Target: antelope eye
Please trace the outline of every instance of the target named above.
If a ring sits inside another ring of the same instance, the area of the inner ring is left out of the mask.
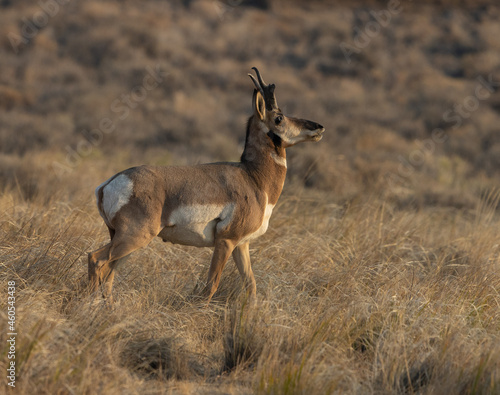
[[[283,118],[281,115],[275,118],[275,124],[277,125],[281,123],[283,119]]]

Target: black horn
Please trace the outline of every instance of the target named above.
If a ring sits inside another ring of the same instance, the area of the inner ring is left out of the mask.
[[[256,72],[257,80],[255,78],[252,74],[248,74],[251,78],[257,90],[263,95],[266,105],[266,109],[269,110],[277,109],[278,107],[276,99],[274,92],[275,88],[275,84],[271,84],[267,85],[263,80],[259,71],[255,66],[251,68]]]

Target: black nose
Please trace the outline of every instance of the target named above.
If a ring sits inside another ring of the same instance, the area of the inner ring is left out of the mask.
[[[320,124],[312,121],[308,121],[306,127],[308,128],[306,129],[313,130],[324,129],[324,127]]]

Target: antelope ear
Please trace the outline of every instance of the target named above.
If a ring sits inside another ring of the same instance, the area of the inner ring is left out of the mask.
[[[259,90],[254,90],[253,99],[253,106],[254,114],[258,116],[260,120],[264,121],[266,110],[265,101],[262,95]]]

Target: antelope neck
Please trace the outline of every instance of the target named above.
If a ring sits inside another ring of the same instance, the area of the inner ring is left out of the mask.
[[[286,154],[285,149],[282,145],[281,138],[271,131],[263,129],[263,125],[252,117],[248,120],[246,138],[244,151],[241,157],[241,163],[260,188],[267,193],[271,204],[276,204],[283,187],[286,175]]]

